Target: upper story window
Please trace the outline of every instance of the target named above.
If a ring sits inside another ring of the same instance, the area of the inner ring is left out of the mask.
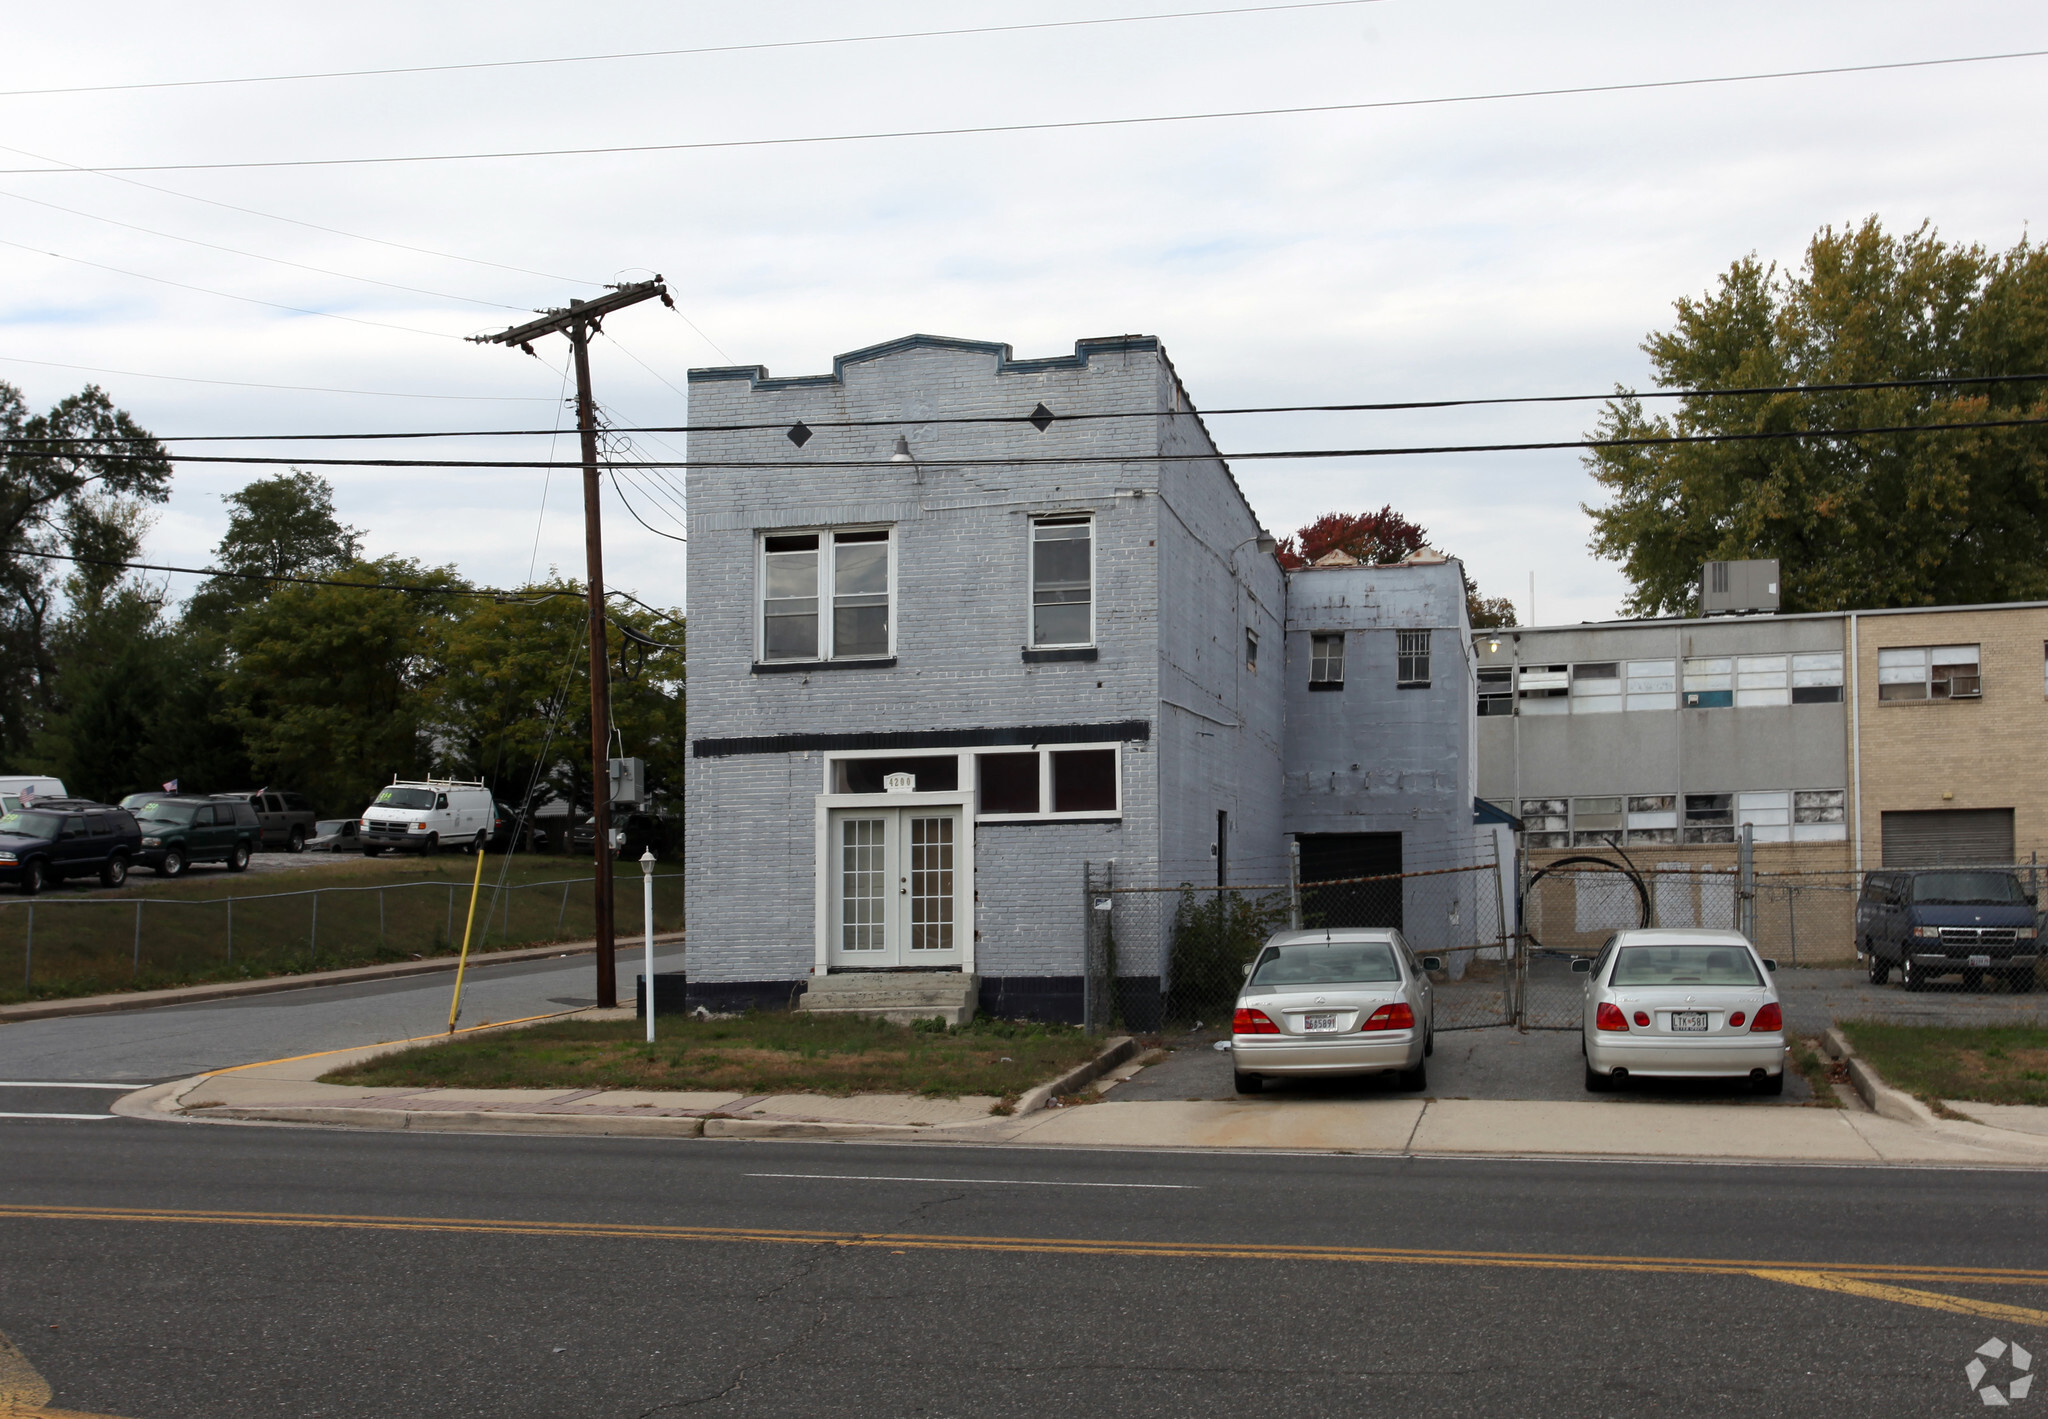
[[[781,661],[887,657],[891,647],[891,535],[888,529],[853,529],[797,534],[769,534],[762,538],[760,651],[763,661]]]
[[[1259,640],[1255,630],[1248,627],[1245,631],[1245,658],[1247,670],[1253,673],[1257,673],[1258,663]]]
[[[1795,654],[1791,658],[1791,700],[1792,704],[1840,703],[1843,697],[1843,656],[1841,652]]]
[[[1638,660],[1625,662],[1625,706],[1628,711],[1668,710],[1677,708],[1676,666],[1673,660]]]
[[[1887,701],[1981,698],[1980,649],[1977,645],[1883,649],[1879,651],[1879,700]]]
[[[1309,685],[1312,690],[1342,690],[1344,679],[1345,636],[1341,633],[1318,633],[1312,635]]]
[[[1513,690],[1513,670],[1509,667],[1482,668],[1477,671],[1478,715],[1482,717],[1509,716],[1514,713]]]
[[[1733,685],[1733,661],[1730,657],[1687,658],[1683,664],[1682,705],[1688,708],[1730,707],[1734,704]]]
[[[1589,713],[1619,711],[1623,709],[1622,685],[1619,662],[1574,663],[1571,673],[1570,695],[1573,713]]]
[[[1039,518],[1031,523],[1031,645],[1035,647],[1087,646],[1094,644],[1093,597],[1092,517]]]
[[[1425,688],[1431,684],[1431,631],[1425,630],[1397,630],[1397,688]]]

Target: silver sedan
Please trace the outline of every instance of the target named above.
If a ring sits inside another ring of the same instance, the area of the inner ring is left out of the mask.
[[[1271,937],[1250,966],[1233,1015],[1231,1050],[1238,1093],[1258,1093],[1266,1077],[1396,1074],[1399,1088],[1416,1092],[1427,1086],[1425,1057],[1433,1051],[1432,992],[1426,971],[1441,968],[1436,958],[1416,958],[1395,930],[1286,930]]]
[[[1718,930],[1641,929],[1616,933],[1593,960],[1574,960],[1572,969],[1587,973],[1583,1027],[1587,1090],[1601,1093],[1628,1077],[1748,1077],[1758,1093],[1782,1094],[1786,1053],[1782,1007],[1771,977],[1777,962],[1761,957],[1739,932]]]

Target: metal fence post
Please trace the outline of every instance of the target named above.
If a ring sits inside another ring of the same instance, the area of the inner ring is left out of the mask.
[[[227,963],[231,969],[233,962],[233,896],[225,898],[226,904],[227,926]]]
[[[1301,863],[1300,844],[1298,838],[1290,836],[1288,846],[1289,897],[1289,924],[1292,929],[1302,929],[1301,893]]]
[[[131,981],[139,977],[144,899],[138,897],[136,904]]]
[[[312,894],[309,942],[309,955],[317,953],[317,927],[318,909],[321,893],[316,889]]]
[[[27,907],[27,916],[24,964],[24,992],[28,991],[32,981],[34,905],[32,900]]]
[[[1083,861],[1083,904],[1084,949],[1083,972],[1083,1028],[1088,1034],[1095,1032],[1094,1000],[1095,990],[1094,986],[1096,947],[1094,924],[1094,887],[1092,862]]]
[[[452,927],[452,921],[456,895],[455,883],[451,882],[449,886],[447,917],[444,939],[449,946],[453,946]]]
[[[1735,927],[1754,944],[1756,937],[1754,850],[1753,825],[1745,822],[1741,826],[1738,861],[1739,877]]]
[[[553,939],[559,940],[562,934],[571,887],[571,883],[565,882],[561,906],[558,916],[557,928]]]
[[[1800,884],[1794,880],[1786,885],[1790,959],[1793,965],[1798,965],[1798,953],[1796,923],[1796,902]]]

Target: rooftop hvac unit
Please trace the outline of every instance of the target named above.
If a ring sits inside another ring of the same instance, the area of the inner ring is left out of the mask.
[[[1780,564],[1775,558],[1733,561],[1710,561],[1703,564],[1701,580],[1700,614],[1705,617],[1776,612],[1780,609]]]

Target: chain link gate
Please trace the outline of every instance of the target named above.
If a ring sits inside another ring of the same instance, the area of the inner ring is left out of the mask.
[[[1516,982],[1514,942],[1501,931],[1505,895],[1496,864],[1490,862],[1437,870],[1299,884],[1261,884],[1230,887],[1119,885],[1113,863],[1085,865],[1083,903],[1086,912],[1084,1014],[1089,1031],[1172,1029],[1225,1032],[1247,967],[1273,932],[1289,928],[1396,928],[1417,955],[1441,956],[1445,968],[1436,975],[1436,1029],[1451,1030],[1503,1025],[1513,1022]]]

